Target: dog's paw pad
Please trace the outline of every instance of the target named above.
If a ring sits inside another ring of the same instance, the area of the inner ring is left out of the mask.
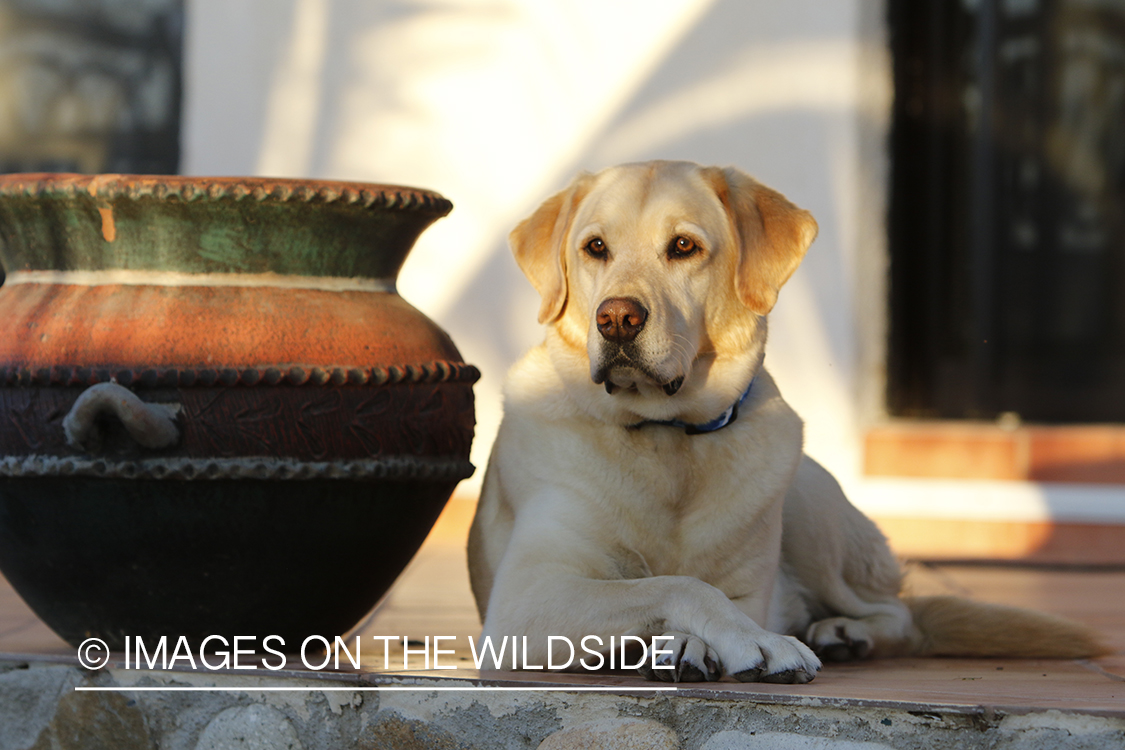
[[[758,682],[762,681],[762,677],[764,670],[762,667],[756,667],[747,669],[734,673],[732,676],[739,681],[744,682]]]
[[[811,674],[804,669],[789,669],[762,676],[760,682],[780,684],[805,684],[811,681],[815,677],[815,673]]]
[[[851,656],[854,660],[860,660],[868,657],[872,648],[872,644],[870,640],[865,639],[861,640],[852,641],[848,644]]]
[[[721,675],[721,669],[717,655],[702,639],[688,634],[680,633],[665,633],[670,639],[664,639],[660,649],[665,652],[657,656],[654,663],[647,663],[640,671],[644,678],[653,681],[682,682],[716,681]]]
[[[874,644],[865,624],[861,621],[848,618],[839,617],[812,623],[807,632],[806,641],[820,657],[828,661],[847,661],[863,659],[869,656]]]
[[[706,681],[706,676],[704,672],[694,665],[685,661],[680,665],[676,675],[676,681],[681,682],[699,682]]]
[[[803,684],[812,680],[821,666],[820,659],[805,645],[793,637],[767,633],[757,638],[755,651],[760,653],[760,657],[750,659],[748,667],[738,671],[733,674],[736,679],[746,682],[764,682],[794,684]]]
[[[823,661],[839,662],[848,661],[855,659],[852,655],[850,645],[846,643],[836,643],[826,646],[818,648],[814,650]]]
[[[718,681],[722,675],[722,670],[717,657],[713,657],[709,649],[708,651],[708,655],[705,659],[705,663],[707,678],[708,681]]]

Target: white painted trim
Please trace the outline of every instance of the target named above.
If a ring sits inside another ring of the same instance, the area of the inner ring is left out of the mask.
[[[50,284],[91,286],[114,285],[134,285],[176,287],[229,287],[303,289],[337,291],[396,292],[395,279],[389,278],[297,276],[272,273],[252,274],[228,273],[213,273],[201,274],[116,269],[87,271],[16,271],[7,275],[4,285],[35,284]]]
[[[891,479],[863,479],[852,489],[852,502],[867,515],[881,517],[932,518],[1011,522],[1055,522],[1125,524],[1125,485],[1109,485],[957,480]]]

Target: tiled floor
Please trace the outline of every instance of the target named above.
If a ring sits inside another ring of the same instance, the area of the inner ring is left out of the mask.
[[[827,702],[867,701],[916,704],[920,706],[988,706],[1012,712],[1049,708],[1125,715],[1125,570],[1062,571],[1011,567],[913,565],[909,566],[908,587],[916,594],[952,593],[989,601],[1031,607],[1072,617],[1101,629],[1116,653],[1094,661],[1042,661],[934,659],[901,659],[827,666],[811,684],[799,687],[725,682],[688,686],[687,691],[753,696],[781,702],[814,698]],[[428,636],[457,636],[441,645],[455,651],[441,662],[457,669],[428,675],[448,678],[550,683],[643,685],[639,678],[624,676],[486,672],[482,674],[473,669],[467,638],[480,630],[469,587],[463,549],[473,505],[467,500],[453,500],[420,553],[383,604],[358,630],[367,644],[371,635],[402,636],[421,643]],[[44,626],[4,582],[0,584],[0,652],[73,657],[74,651]],[[402,669],[401,641],[389,650],[389,664],[385,665],[383,647],[364,653],[364,669],[383,673],[422,674],[422,656],[411,657],[408,670]]]

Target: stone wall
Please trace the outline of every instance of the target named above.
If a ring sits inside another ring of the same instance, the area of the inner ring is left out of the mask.
[[[516,691],[404,692],[361,690],[374,684],[361,676],[195,674],[188,672],[85,671],[65,664],[0,662],[0,750],[92,750],[209,750],[258,749],[459,750],[464,749],[617,750],[977,750],[1030,750],[1041,747],[1087,749],[1125,746],[1125,718],[1052,712],[1016,714],[986,708],[895,705],[772,696],[703,695],[687,691],[672,695]],[[92,692],[74,690],[78,687],[207,687],[221,690]],[[383,675],[383,686],[467,687],[466,681],[390,680]],[[287,692],[266,692],[265,686],[298,688]]]

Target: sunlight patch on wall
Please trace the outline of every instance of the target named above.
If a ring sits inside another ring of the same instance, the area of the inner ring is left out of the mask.
[[[856,78],[858,42],[852,39],[790,41],[747,49],[739,54],[723,73],[671,94],[617,126],[599,148],[598,154],[636,154],[655,151],[692,133],[717,128],[752,117],[783,111],[837,112],[854,111],[860,100]]]
[[[266,122],[257,163],[257,174],[266,176],[303,177],[309,175],[319,109],[321,105],[321,79],[328,39],[328,0],[297,0],[291,32],[285,56],[275,72],[269,95]]]

